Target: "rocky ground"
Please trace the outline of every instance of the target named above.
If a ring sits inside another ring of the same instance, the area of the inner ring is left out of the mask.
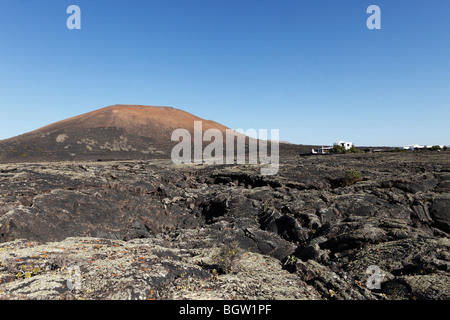
[[[294,156],[282,158],[279,173],[274,176],[260,176],[259,166],[175,166],[168,160],[105,162],[70,162],[35,164],[0,164],[0,298],[7,299],[370,299],[450,299],[450,152],[427,152],[376,153],[316,156]]]

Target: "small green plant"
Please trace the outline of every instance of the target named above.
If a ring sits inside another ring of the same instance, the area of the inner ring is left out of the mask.
[[[30,278],[32,275],[28,267],[24,265],[23,264],[20,268],[20,271],[16,274],[16,278],[19,279],[23,278],[22,277],[26,279]]]
[[[332,151],[330,151],[334,154],[345,154],[346,152],[346,151],[345,147],[344,147],[340,145],[334,145]]]
[[[344,181],[343,181],[345,186],[350,186],[360,181],[362,181],[362,174],[358,171],[351,169],[346,172],[344,177]]]
[[[283,265],[284,266],[291,264],[295,265],[295,264],[297,261],[298,260],[296,256],[292,254],[292,255],[287,256],[287,257]]]
[[[293,255],[291,255],[287,257],[288,259],[288,261],[290,261],[294,263],[296,263],[298,259],[297,258],[296,256],[292,254]]]
[[[37,275],[42,274],[46,271],[44,266],[22,265],[17,265],[17,261],[14,259],[9,259],[1,263],[1,265],[6,267],[6,269],[11,271],[18,280],[23,279],[28,279],[32,277]]]
[[[219,269],[224,273],[229,273],[237,270],[242,253],[236,242],[232,242],[225,245],[220,249],[218,254],[215,258],[215,262],[217,263]]]
[[[430,146],[429,150],[434,151],[441,151],[444,149],[442,148],[438,145],[436,145],[431,147]]]
[[[330,289],[328,290],[329,292],[330,298],[333,298],[335,296],[336,292],[334,290]]]
[[[354,147],[352,147],[348,150],[345,152],[352,153],[361,153],[363,152],[359,149],[353,146]]]
[[[297,269],[296,265],[298,260],[298,258],[293,254],[286,257],[284,262],[282,266],[282,268],[289,271],[290,272],[294,273]]]
[[[344,146],[338,145],[334,145],[332,151],[331,149],[331,153],[336,154],[356,153],[361,153],[364,152],[354,146],[347,150]]]

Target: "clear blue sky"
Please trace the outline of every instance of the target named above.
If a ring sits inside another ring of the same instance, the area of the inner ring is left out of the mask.
[[[353,141],[356,145],[395,146],[411,144],[450,144],[450,0],[439,0],[170,0],[0,0],[0,140],[33,130],[47,124],[113,104],[137,104],[170,106],[188,111],[203,118],[215,120],[234,129],[263,128],[280,130],[280,139],[303,144],[330,144],[338,139]],[[381,30],[368,30],[366,8],[373,3],[381,7]],[[81,30],[68,30],[66,9],[73,3],[81,8]]]

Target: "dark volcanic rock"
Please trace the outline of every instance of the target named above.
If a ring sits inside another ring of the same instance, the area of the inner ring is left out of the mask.
[[[23,238],[38,241],[60,241],[69,236],[89,236],[116,239],[130,238],[129,230],[137,220],[145,221],[146,227],[152,233],[158,233],[163,227],[175,225],[176,221],[168,217],[161,202],[144,195],[134,195],[110,189],[100,190],[61,190],[56,189],[47,194],[39,195],[34,198],[32,207],[19,206],[2,217],[2,225],[1,229],[2,241]]]
[[[447,195],[437,198],[432,201],[432,205],[430,207],[430,214],[435,223],[436,227],[440,228],[446,232],[450,234],[450,195]]]
[[[297,243],[301,241],[305,241],[309,236],[308,230],[304,230],[301,226],[298,220],[297,220],[292,216],[285,214],[283,215],[275,211],[271,211],[261,214],[260,220],[261,228],[277,233],[283,238],[287,240],[292,242]]]
[[[419,176],[414,179],[408,179],[396,181],[394,184],[394,186],[404,191],[412,193],[422,192],[426,192],[433,189],[438,185],[439,181],[431,174],[425,174],[420,176]]]
[[[144,299],[148,298],[165,299],[246,298],[255,299],[450,299],[449,265],[450,201],[447,186],[450,169],[449,153],[406,152],[314,157],[293,156],[281,159],[279,174],[261,178],[258,165],[176,166],[169,161],[73,162],[0,165],[0,298],[31,298]],[[64,271],[68,266],[79,267],[83,276],[80,290],[62,287],[67,277]],[[363,180],[349,187],[338,183],[349,169],[360,170]],[[380,272],[380,288],[370,289],[368,269],[376,266]]]

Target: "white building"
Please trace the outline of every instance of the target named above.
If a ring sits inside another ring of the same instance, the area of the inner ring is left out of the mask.
[[[312,149],[311,153],[314,154],[327,154],[332,152],[333,148],[334,147],[326,147],[322,146],[322,147],[317,149],[317,150]],[[333,144],[336,145],[338,145],[344,147],[346,151],[347,150],[351,149],[354,145],[352,142],[341,141],[337,141]]]
[[[342,141],[337,141],[334,144],[334,145],[338,145],[344,147],[346,151],[350,149],[354,146],[352,142]]]
[[[423,149],[426,147],[421,145],[415,144],[414,145],[410,145],[406,146],[403,147],[404,150],[408,150]]]
[[[311,153],[314,154],[326,154],[331,153],[331,152],[333,148],[331,147],[325,147],[321,146],[323,147],[317,149],[317,151],[313,149],[312,149]]]
[[[405,146],[402,148],[405,150],[413,150],[424,149],[428,149],[434,146],[432,146],[424,145],[415,144],[411,145]],[[444,147],[443,145],[439,145],[439,146],[442,150]]]

